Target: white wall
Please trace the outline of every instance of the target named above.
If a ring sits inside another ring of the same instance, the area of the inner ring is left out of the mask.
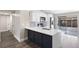
[[[22,27],[24,27],[29,26],[30,20],[31,15],[30,17],[29,15],[30,11],[26,10],[21,10],[20,13],[21,17],[20,15],[20,19],[23,19],[21,21]]]
[[[0,43],[1,41],[1,31],[0,33]]]
[[[15,38],[20,42],[20,31],[21,27],[20,22],[20,16],[14,15],[12,15],[12,32]]]
[[[31,16],[30,14],[29,16],[30,11],[26,10],[21,10],[20,13],[21,17],[20,15],[21,25],[21,30],[20,35],[21,41],[27,40],[28,38],[27,34],[27,30],[25,30],[26,25],[27,26],[30,26]]]
[[[25,33],[28,33],[26,32],[25,31],[25,27],[29,25],[30,18],[29,15],[29,11],[21,10],[19,14],[16,14],[12,15],[12,31],[16,39],[20,42],[24,41],[25,39],[26,41],[27,35],[25,37]]]

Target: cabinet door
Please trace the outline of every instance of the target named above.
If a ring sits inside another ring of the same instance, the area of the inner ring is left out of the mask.
[[[36,43],[37,43],[38,35],[38,33],[34,31],[28,30],[28,39],[33,42]]]
[[[35,32],[34,35],[35,33],[35,38],[34,36],[35,40],[34,38],[36,44],[38,44],[41,48],[42,44],[42,40],[41,36],[42,38],[41,33]]]
[[[33,43],[34,41],[34,32],[30,30],[28,30],[28,40],[32,41]]]
[[[36,43],[37,43],[37,34],[38,36],[37,32],[33,31],[32,30],[33,36],[33,42]]]
[[[44,35],[42,35],[43,43],[42,41],[43,45],[43,48],[52,48],[52,36],[42,34]]]

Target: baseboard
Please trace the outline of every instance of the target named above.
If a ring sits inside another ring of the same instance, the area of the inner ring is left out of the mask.
[[[20,38],[18,38],[15,34],[14,37],[18,40],[16,41],[21,42]]]
[[[26,38],[20,40],[22,41],[19,42],[22,42],[26,40],[28,40],[27,36]]]
[[[28,40],[28,37],[26,37],[25,40]]]

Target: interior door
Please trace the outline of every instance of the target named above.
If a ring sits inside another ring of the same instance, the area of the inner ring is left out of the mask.
[[[8,15],[0,15],[0,29],[1,33],[3,31],[8,31],[10,28],[10,16]]]

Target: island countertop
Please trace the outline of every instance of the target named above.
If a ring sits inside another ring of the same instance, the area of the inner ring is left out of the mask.
[[[46,30],[38,27],[25,27],[25,29],[34,31],[44,34],[52,36],[52,47],[57,48],[61,46],[61,35],[59,30],[55,29]]]
[[[51,35],[51,36],[58,33],[60,32],[56,29],[52,29],[48,30],[37,27],[30,27],[26,26],[25,28],[29,30],[35,31],[41,33],[49,35]]]

